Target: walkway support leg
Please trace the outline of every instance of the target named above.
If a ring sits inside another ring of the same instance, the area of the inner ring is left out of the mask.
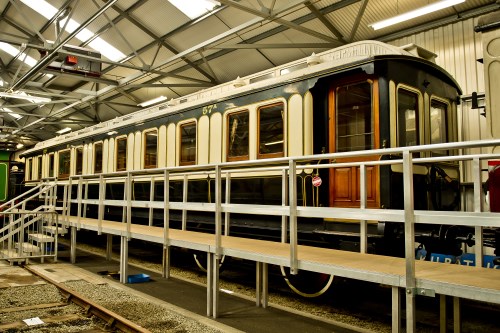
[[[209,252],[207,254],[207,316],[209,317],[213,315],[213,303],[212,299],[213,293],[213,258],[214,254]]]
[[[162,277],[167,279],[170,278],[170,246],[168,246],[163,249],[162,274]]]
[[[256,306],[266,308],[268,304],[268,263],[256,262]]]
[[[393,333],[397,333],[401,332],[401,300],[399,287],[393,286],[392,289],[392,331]]]
[[[112,259],[112,241],[113,235],[111,234],[107,234],[106,251],[106,259],[107,261],[111,261]]]
[[[446,295],[441,294],[440,297],[440,333],[446,333],[447,331],[447,318],[446,299]]]
[[[454,333],[461,333],[461,317],[460,298],[458,297],[453,297],[453,304],[454,324]]]
[[[213,285],[212,289],[213,295],[212,299],[213,303],[213,312],[212,316],[214,319],[218,318],[219,293],[219,275],[220,259],[219,255],[215,254],[213,256],[213,262],[212,266],[213,272]]]
[[[70,238],[71,236],[70,245],[70,262],[73,264],[75,264],[76,260],[76,234],[77,232],[76,227],[72,226],[70,232]]]
[[[128,279],[128,241],[126,236],[121,236],[121,240],[120,259],[120,282],[124,284],[126,284]]]

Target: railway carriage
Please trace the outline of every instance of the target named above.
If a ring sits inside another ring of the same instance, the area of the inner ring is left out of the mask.
[[[67,182],[69,176],[108,173],[118,171],[205,164],[340,152],[347,152],[457,141],[457,105],[461,91],[454,79],[434,62],[435,55],[414,45],[398,47],[374,41],[364,41],[351,44],[230,82],[40,143],[26,152],[26,184],[35,184],[48,177],[54,177],[61,182]],[[322,169],[298,174],[299,205],[345,207],[360,207],[359,168],[345,167],[332,170]],[[443,163],[438,165],[415,166],[414,173],[415,209],[459,209],[458,190],[458,164]],[[377,208],[402,208],[402,172],[395,166],[367,167],[367,206]],[[231,203],[281,204],[281,175],[270,171],[264,176],[254,177],[244,174],[231,181]],[[311,221],[299,221],[299,238],[301,242],[337,247],[350,231],[351,224],[331,220],[318,219]],[[231,233],[235,235],[280,240],[281,221],[270,217],[238,216],[231,217]],[[397,224],[390,228],[379,221],[371,224],[372,234],[378,234],[370,251],[396,254],[400,239]],[[188,187],[189,201],[210,202],[213,195],[214,181],[206,178],[190,179]],[[149,200],[152,191],[157,200],[162,200],[163,182],[155,183],[152,190],[150,182],[134,182],[133,195],[136,200]],[[214,231],[213,214],[189,213],[187,228],[191,230]],[[124,184],[107,183],[106,199],[123,199]],[[183,201],[183,183],[173,180],[170,189],[170,201]],[[105,214],[105,219],[121,221],[122,208],[108,207]],[[148,223],[146,209],[133,208],[134,223]],[[180,213],[171,212],[172,227],[180,227]],[[98,183],[89,186],[89,198],[98,198]],[[86,214],[90,218],[97,210],[88,205]],[[353,162],[361,159],[345,158],[334,162]],[[436,156],[443,152],[428,152],[419,156]],[[455,243],[442,251],[457,251]],[[157,225],[162,225],[162,214],[158,213]],[[385,156],[379,158],[402,158],[398,156]],[[314,164],[327,162],[315,159]],[[422,235],[432,234],[425,230]]]

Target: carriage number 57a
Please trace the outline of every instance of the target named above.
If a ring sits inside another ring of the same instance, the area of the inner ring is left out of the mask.
[[[213,105],[208,105],[203,107],[202,111],[203,115],[210,114],[213,110],[217,108],[217,105],[215,104],[211,104]]]

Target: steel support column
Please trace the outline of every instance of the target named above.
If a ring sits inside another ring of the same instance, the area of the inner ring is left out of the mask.
[[[71,225],[70,232],[70,238],[71,236],[70,245],[70,262],[73,264],[75,264],[76,260],[76,237],[77,231],[76,227],[72,226]]]
[[[128,279],[128,238],[125,236],[121,236],[121,240],[120,259],[120,282],[126,284]]]

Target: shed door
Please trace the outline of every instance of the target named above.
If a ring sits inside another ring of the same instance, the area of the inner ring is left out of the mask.
[[[330,131],[330,152],[348,152],[375,149],[379,147],[379,133],[378,82],[370,79],[332,86],[330,93],[329,127]],[[330,206],[339,207],[360,207],[360,202],[359,167],[343,167],[330,170],[330,178],[329,182],[330,192]],[[366,167],[367,189],[367,207],[379,207],[378,167]],[[335,163],[375,160],[379,157],[360,157],[336,158]]]

